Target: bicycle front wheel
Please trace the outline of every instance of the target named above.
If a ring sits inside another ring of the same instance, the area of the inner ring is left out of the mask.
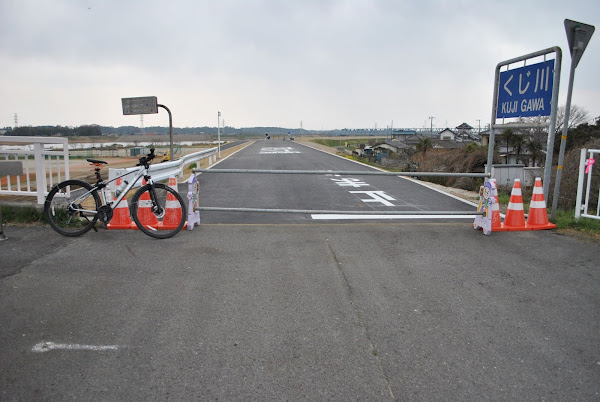
[[[53,187],[46,199],[44,207],[44,212],[47,219],[52,228],[62,235],[71,237],[82,235],[91,229],[97,221],[98,217],[97,211],[102,203],[96,190],[88,183],[78,180],[68,180],[60,183]]]
[[[155,183],[153,191],[151,185],[147,184],[141,187],[133,196],[131,202],[131,214],[136,224],[141,231],[150,236],[161,239],[172,237],[180,231],[185,223],[187,215],[185,204],[181,196],[175,190],[170,187],[160,183]]]

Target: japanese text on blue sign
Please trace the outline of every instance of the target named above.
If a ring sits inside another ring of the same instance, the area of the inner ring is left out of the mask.
[[[553,88],[553,82],[554,60],[547,61],[520,68],[514,69],[500,73],[498,103],[496,118],[502,118],[540,116],[547,116],[551,114],[551,104]]]

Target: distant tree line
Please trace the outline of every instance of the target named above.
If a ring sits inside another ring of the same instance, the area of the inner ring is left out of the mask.
[[[5,135],[16,136],[99,136],[103,134],[99,125],[84,125],[79,127],[49,126],[25,126],[13,128],[7,131]]]

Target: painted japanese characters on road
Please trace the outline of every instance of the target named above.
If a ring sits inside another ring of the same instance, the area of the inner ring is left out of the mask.
[[[382,191],[377,190],[375,191],[370,191],[363,190],[359,191],[348,191],[352,194],[361,194],[364,196],[370,198],[360,198],[362,202],[369,203],[380,203],[385,206],[393,206],[395,205],[389,201],[395,201],[396,199]],[[369,184],[359,179],[353,178],[332,178],[331,180],[341,187],[347,187],[358,188],[367,186],[371,186]]]

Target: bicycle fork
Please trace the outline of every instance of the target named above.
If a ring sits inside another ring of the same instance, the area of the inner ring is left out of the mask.
[[[154,215],[158,218],[162,218],[164,216],[165,210],[160,206],[153,182],[150,177],[146,177],[146,180],[150,187],[148,192],[149,192],[151,203],[151,210]]]

